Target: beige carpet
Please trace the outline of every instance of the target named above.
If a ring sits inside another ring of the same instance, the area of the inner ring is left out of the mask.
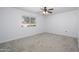
[[[70,37],[58,35],[47,33],[43,33],[29,37],[19,39],[8,42],[1,44],[0,45],[0,51],[4,51],[7,52],[5,51],[12,52],[76,52],[77,50],[77,39]]]

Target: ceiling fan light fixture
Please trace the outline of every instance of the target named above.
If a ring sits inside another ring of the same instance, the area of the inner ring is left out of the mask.
[[[43,15],[44,15],[52,14],[53,12],[51,11],[55,9],[51,8],[49,9],[46,7],[42,7],[44,8],[41,8]]]
[[[43,11],[43,15],[48,15],[48,12],[46,11],[47,12]]]
[[[45,11],[43,11],[43,14],[45,14]]]

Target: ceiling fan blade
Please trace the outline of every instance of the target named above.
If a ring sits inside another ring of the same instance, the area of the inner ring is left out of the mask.
[[[48,11],[48,13],[52,13],[54,12]]]
[[[47,9],[50,10],[54,10],[52,7],[51,9]]]

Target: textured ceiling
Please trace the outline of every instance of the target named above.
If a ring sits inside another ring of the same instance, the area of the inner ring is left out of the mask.
[[[53,12],[54,14],[59,13],[67,12],[70,11],[77,10],[77,7],[47,7],[50,8],[54,8]],[[21,9],[27,11],[36,13],[40,13],[41,11],[41,9],[39,9],[43,7],[19,7],[19,9]]]

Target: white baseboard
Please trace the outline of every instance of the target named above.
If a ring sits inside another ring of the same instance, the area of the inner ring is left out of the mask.
[[[27,35],[23,36],[18,36],[7,40],[1,41],[0,40],[0,44],[3,43],[8,42],[14,40],[20,39],[26,37],[34,36],[35,35],[39,34],[41,33],[37,33],[32,35],[26,36]],[[59,35],[66,36],[68,35],[57,34],[55,35]],[[47,32],[40,32],[43,33],[49,33]],[[52,33],[50,34],[54,34],[56,33]],[[67,36],[69,37],[70,37],[72,36]],[[75,38],[77,37],[72,37]],[[78,40],[78,42],[79,42],[79,41]],[[78,45],[79,47],[79,44]]]
[[[0,41],[0,44],[7,42],[14,40],[16,40],[26,37],[34,36],[35,35],[39,34],[41,33],[37,33],[32,35],[26,36],[27,35],[23,36],[17,36],[3,41]],[[42,31],[42,33],[43,33],[43,32]]]
[[[17,37],[16,37],[9,39],[2,41],[0,41],[0,45],[2,43],[8,42],[14,40],[21,39],[19,38],[28,37],[26,36],[19,36]]]
[[[47,32],[49,33],[59,35],[70,37],[75,38],[77,38],[77,36],[68,35],[66,34],[57,33]]]

